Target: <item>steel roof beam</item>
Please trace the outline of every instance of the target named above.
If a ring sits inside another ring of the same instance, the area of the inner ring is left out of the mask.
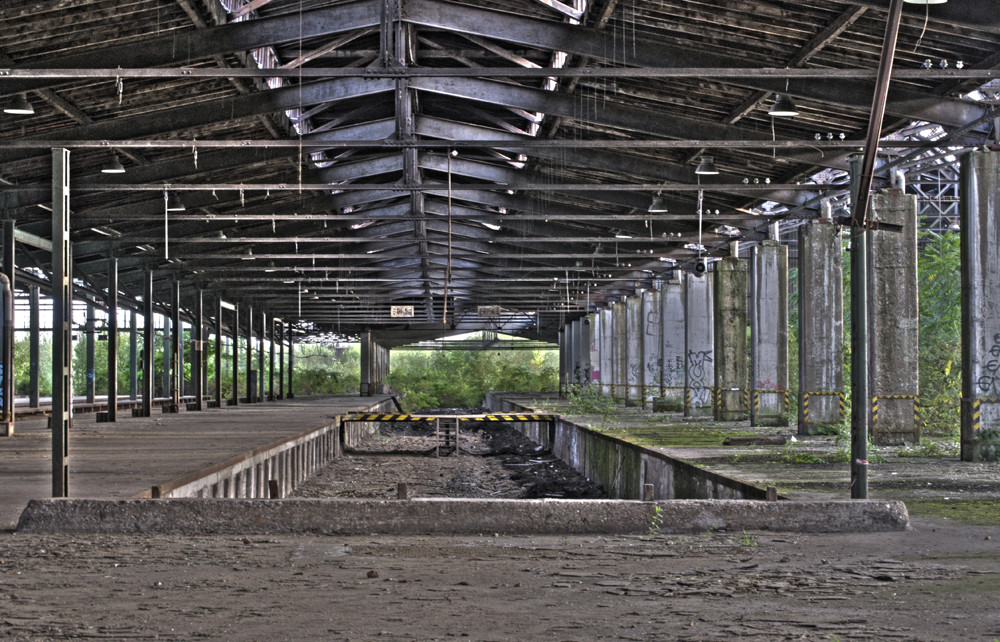
[[[626,52],[616,60],[610,58],[612,52],[620,52],[614,41],[615,35],[606,31],[550,22],[495,11],[445,3],[438,0],[409,0],[404,7],[404,19],[417,25],[494,38],[551,51],[561,51],[629,65],[656,67],[668,62],[678,67],[740,67],[744,61],[736,56],[712,53],[687,47],[668,45],[637,36],[633,56]],[[787,88],[784,80],[747,77],[731,81],[743,86],[766,91],[789,93],[798,97],[864,110],[871,102],[872,83],[831,80],[798,80]],[[891,94],[886,110],[896,115],[953,126],[963,124],[982,115],[983,108],[970,103],[906,89],[896,89]],[[984,16],[987,25],[997,23],[997,16]]]

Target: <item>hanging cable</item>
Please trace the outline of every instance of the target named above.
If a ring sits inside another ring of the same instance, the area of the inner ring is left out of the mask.
[[[169,232],[168,225],[169,197],[168,192],[165,188],[163,193],[164,197],[164,258],[169,260]]]

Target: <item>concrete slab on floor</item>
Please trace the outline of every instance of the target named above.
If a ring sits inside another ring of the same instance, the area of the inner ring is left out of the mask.
[[[807,532],[880,532],[905,530],[909,523],[905,506],[899,501],[821,501],[809,502],[730,500],[670,500],[657,502],[587,499],[479,499],[430,498],[413,500],[227,499],[90,500],[31,500],[17,526],[18,533],[168,533],[193,535],[224,534],[245,535],[291,533],[410,535],[531,534],[568,535],[591,534],[665,534],[755,530]]]
[[[175,414],[154,413],[150,418],[123,417],[116,423],[96,423],[93,414],[75,416],[69,444],[69,492],[71,498],[129,498],[149,490],[152,485],[160,484],[227,459],[242,452],[328,424],[337,416],[368,410],[389,397],[338,396],[318,399],[294,399]],[[52,488],[51,437],[46,418],[19,420],[14,436],[0,440],[0,528],[12,528],[30,499],[50,497]]]

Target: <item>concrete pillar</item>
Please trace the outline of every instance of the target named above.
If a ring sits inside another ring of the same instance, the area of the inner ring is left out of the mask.
[[[685,401],[684,414],[688,417],[702,417],[711,416],[713,411],[713,388],[715,380],[714,359],[713,280],[707,275],[686,274],[685,287],[685,351],[686,359],[685,382]]]
[[[579,344],[578,337],[579,331],[577,321],[573,321],[566,325],[567,349],[568,358],[567,363],[567,381],[569,386],[569,390],[577,390],[580,380]]]
[[[748,277],[746,260],[731,256],[716,262],[714,275],[715,325],[714,333],[715,345],[715,386],[716,390],[715,419],[721,421],[743,420],[747,417],[749,405],[747,343],[747,293]]]
[[[661,379],[662,361],[660,352],[662,343],[661,334],[661,293],[656,290],[649,290],[642,293],[641,302],[642,346],[642,369],[643,387],[642,406],[652,408],[655,400],[661,395]]]
[[[119,332],[118,321],[118,259],[114,257],[109,257],[108,266],[107,309],[108,316],[107,339],[107,393],[108,397],[107,420],[114,423],[117,419],[118,359]]]
[[[40,371],[39,367],[40,353],[40,292],[38,286],[31,286],[29,293],[29,406],[36,409],[39,404]]]
[[[684,411],[685,370],[686,355],[685,348],[685,313],[683,272],[675,270],[673,279],[664,283],[661,291],[660,334],[661,369],[660,374],[660,400],[653,406],[656,411],[679,412]]]
[[[581,367],[581,372],[580,383],[584,385],[590,385],[592,378],[593,364],[591,360],[591,352],[590,347],[592,330],[589,315],[579,318],[578,320],[579,336],[579,344],[578,351]]]
[[[627,320],[626,303],[618,302],[612,306],[613,328],[613,335],[612,342],[614,363],[613,364],[614,381],[613,386],[613,397],[620,402],[625,402],[627,398]]]
[[[787,426],[788,392],[788,248],[776,241],[764,241],[753,248],[753,256],[750,303],[751,351],[750,393],[751,399],[751,424],[755,426]]]
[[[598,315],[600,320],[599,325],[600,333],[599,337],[600,349],[600,372],[601,392],[606,395],[612,395],[615,378],[613,362],[614,344],[613,317],[612,310],[610,308],[599,311]]]
[[[830,219],[815,219],[799,227],[798,238],[798,311],[799,315],[798,346],[799,355],[798,432],[803,435],[815,434],[824,426],[838,423],[844,418],[843,355],[844,346],[843,315],[843,252],[840,227]]]
[[[85,368],[85,397],[87,403],[92,404],[95,402],[96,393],[95,389],[96,369],[96,312],[93,300],[87,297],[86,309],[85,332],[85,353],[86,357]]]
[[[898,193],[875,194],[872,200],[872,214],[876,222],[900,225],[902,230],[871,230],[868,243],[869,341],[870,360],[871,439],[877,446],[919,442],[919,320],[917,270],[917,196]]]
[[[643,309],[641,296],[633,296],[627,298],[624,306],[626,310],[626,328],[625,332],[626,348],[626,376],[627,390],[626,405],[633,406],[642,406],[644,385],[642,356],[643,352]]]
[[[996,437],[1000,427],[1000,153],[975,151],[962,158],[961,182],[962,286],[962,387],[961,458],[966,461],[1000,461],[1000,445]]]
[[[601,364],[600,357],[600,314],[596,312],[590,314],[587,318],[589,322],[589,336],[588,347],[590,370],[590,377],[589,381],[591,385],[599,385]]]
[[[388,374],[388,365],[389,351],[383,346],[375,341],[371,332],[363,332],[361,336],[361,396],[371,396],[381,394],[384,379]]]

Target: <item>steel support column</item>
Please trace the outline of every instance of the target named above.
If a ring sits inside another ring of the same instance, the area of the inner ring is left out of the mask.
[[[40,323],[39,296],[40,292],[38,286],[31,286],[29,297],[29,406],[37,409],[39,404],[40,370],[39,364],[40,356]]]
[[[246,353],[246,403],[252,403],[255,401],[254,394],[254,388],[256,381],[255,373],[253,367],[253,327],[254,311],[252,306],[249,306],[247,313]]]
[[[223,342],[222,301],[221,296],[217,296],[215,300],[215,335],[214,339],[215,343],[214,364],[215,377],[214,386],[214,401],[217,408],[222,408],[222,354]]]
[[[118,258],[111,256],[108,261],[107,312],[108,316],[107,337],[107,420],[114,423],[117,419],[118,358],[118,272]]]
[[[14,374],[15,370],[14,357],[14,328],[12,315],[9,324],[4,323],[2,338],[0,345],[2,349],[2,388],[0,392],[2,396],[2,415],[0,419],[8,436],[12,436],[14,432]],[[13,219],[5,219],[3,230],[3,272],[7,278],[11,310],[13,310],[13,299],[15,291],[15,241],[14,237],[15,223]]]
[[[265,353],[264,346],[267,314],[262,311],[260,316],[259,337],[257,354],[258,370],[258,374],[256,383],[256,402],[263,402],[266,398],[264,392],[265,388],[264,384],[265,378],[264,368],[265,364]]]
[[[862,227],[852,227],[850,256],[851,268],[851,376],[852,393],[851,434],[851,497],[855,499],[866,499],[868,495],[868,435],[869,431],[868,366],[868,356],[867,317],[868,313],[867,296],[867,231]],[[862,161],[856,157],[852,161],[851,184],[852,202],[856,202]]]
[[[198,288],[195,303],[195,320],[192,330],[192,380],[194,384],[194,409],[201,412],[204,408],[205,381],[203,376],[204,364],[203,354],[204,324],[203,291]]]
[[[172,283],[172,291],[171,312],[172,316],[171,333],[172,344],[170,353],[171,369],[171,385],[170,389],[171,401],[171,411],[178,413],[184,378],[184,371],[181,352],[182,340],[182,324],[180,310],[180,282],[176,281]]]
[[[138,397],[138,369],[138,344],[137,321],[137,312],[132,308],[129,315],[129,396],[130,400],[136,400]]]
[[[270,326],[269,361],[268,375],[269,375],[268,397],[268,401],[275,401],[276,397],[275,392],[275,362],[276,356],[275,335],[276,321],[272,315]]]
[[[234,304],[233,309],[234,313],[234,317],[232,329],[233,351],[232,358],[232,387],[233,395],[229,405],[239,406],[239,375],[238,373],[240,364],[239,353],[239,304]]]
[[[68,437],[72,422],[72,300],[71,250],[70,239],[70,152],[66,149],[53,149],[52,217],[52,270],[51,275],[53,306],[52,368],[52,408],[50,422],[52,437],[52,497],[69,497],[68,472]]]
[[[154,388],[153,382],[154,374],[154,341],[153,280],[153,274],[151,270],[147,270],[144,275],[143,317],[144,317],[142,354],[140,362],[142,373],[142,417],[151,417]]]
[[[293,380],[295,359],[294,344],[294,338],[292,326],[289,324],[287,325],[288,345],[289,352],[288,359],[288,379],[287,398],[291,399],[294,398]]]
[[[278,360],[278,400],[284,399],[285,393],[285,329],[286,325],[283,321],[279,321],[277,328],[277,335],[279,353]]]
[[[95,404],[96,392],[95,386],[96,380],[96,312],[94,301],[88,296],[86,306],[85,344],[86,362],[85,399],[88,404]]]

